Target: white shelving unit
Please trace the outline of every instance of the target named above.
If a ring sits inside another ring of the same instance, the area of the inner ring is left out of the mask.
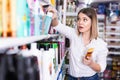
[[[66,12],[66,16],[77,16],[77,12],[72,13],[74,12]]]
[[[58,34],[49,34],[47,35],[34,36],[24,37],[10,37],[2,38],[1,36],[0,41],[0,50],[10,48],[16,46],[20,46],[26,44],[33,43],[31,42],[39,41],[44,39],[48,39],[52,37],[56,37],[60,35]],[[64,56],[61,62],[58,67],[58,69],[55,75],[54,80],[57,80],[57,78],[61,68],[64,61],[65,56]],[[49,1],[51,0],[47,1],[49,0],[40,0],[40,4],[44,6],[46,5],[50,5]]]
[[[106,26],[106,40],[108,44],[108,47],[110,51],[109,50],[109,54],[120,54],[120,27],[118,26]]]
[[[27,37],[13,38],[12,37],[8,38],[0,38],[0,49],[7,48],[15,46],[18,46],[30,43],[40,40],[44,39],[48,39],[48,38],[57,36],[59,35],[42,35],[38,36],[35,36]]]
[[[49,34],[47,35],[33,36],[29,37],[25,37],[23,38],[24,37],[18,38],[0,38],[0,49],[2,49],[9,48],[14,46],[18,46],[30,43],[41,40],[46,39],[53,37],[60,36],[56,34],[52,35]],[[55,75],[54,80],[57,80],[58,75],[61,69],[62,65],[64,61],[64,59],[66,55],[65,55],[62,60],[58,67],[58,69]],[[67,53],[67,52],[68,51],[64,52]]]
[[[99,37],[105,39],[105,35],[104,37],[105,33],[105,15],[103,14],[97,14],[98,24]]]

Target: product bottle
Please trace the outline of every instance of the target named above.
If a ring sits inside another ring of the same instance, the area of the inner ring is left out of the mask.
[[[40,52],[41,58],[41,62],[38,62],[41,64],[40,67],[41,65],[40,70],[40,80],[43,80],[43,58],[44,54],[43,56],[44,52],[44,49],[45,47],[43,43],[41,44],[42,43],[38,43],[38,48]]]
[[[11,8],[10,6],[11,10],[11,13],[10,11],[11,17],[11,37],[16,37],[16,25],[17,27],[16,23],[16,19],[17,21],[16,16],[16,2],[17,0],[12,1],[14,0],[10,0]]]
[[[7,76],[5,76],[7,80],[9,79],[12,80],[16,80],[17,78],[17,73],[16,75],[17,71],[15,62],[16,58],[15,58],[17,54],[19,51],[18,47],[11,47],[13,48],[8,48],[10,49],[6,52],[7,56],[6,54],[7,63],[7,67],[6,71],[7,69],[6,75]]]
[[[25,80],[36,80],[35,77],[34,70],[33,66],[34,68],[33,64],[34,65],[32,62],[32,56],[27,56],[29,57],[24,57],[24,65],[25,67],[24,66],[25,69],[24,71],[25,77],[24,76]]]
[[[49,47],[46,43],[45,45],[45,50],[42,56],[44,57],[42,57],[43,61],[42,59],[43,63],[43,80],[53,80],[52,77],[52,66],[51,53],[49,50]],[[46,78],[46,76],[47,76],[47,77]]]
[[[56,61],[55,66],[55,73],[57,71],[58,67],[58,44],[57,43],[53,43],[53,47],[55,52],[55,60],[56,58],[55,63]]]
[[[17,19],[17,37],[24,37],[29,36],[29,25],[28,20],[29,22],[28,18],[29,10],[28,9],[28,5],[26,0],[17,0],[17,11],[16,9],[17,15],[16,13],[17,17],[16,15]]]
[[[21,55],[17,55],[17,63],[16,61],[17,65],[17,80],[25,80],[24,77],[25,76],[24,73],[25,72],[24,69],[25,71],[24,64],[24,57]]]
[[[7,69],[6,62],[6,56],[2,55],[0,61],[1,65],[0,66],[0,80],[5,80],[6,72],[6,67]],[[0,53],[0,55],[1,55],[1,54]]]
[[[31,55],[32,55],[33,62],[34,61],[36,60],[38,62],[34,62],[34,68],[33,66],[34,72],[35,75],[36,73],[35,77],[35,80],[40,80],[40,76],[41,64],[41,54],[39,50],[37,48],[37,43],[31,43],[31,49],[29,50]]]
[[[10,22],[10,1],[8,0],[2,0],[2,20],[3,26],[2,24],[3,28],[2,37],[7,37],[8,35],[8,31],[9,33],[11,25]]]
[[[27,45],[22,45],[21,47],[20,45],[20,50],[19,55],[22,55],[24,57],[30,56],[32,54],[29,54],[29,48],[28,50]]]
[[[2,34],[2,0],[0,0],[0,38]]]
[[[3,31],[2,36],[5,37],[16,37],[16,0],[15,1],[9,0],[2,0],[2,21]]]
[[[55,74],[56,62],[55,55],[55,51],[53,47],[53,44],[51,43],[49,43],[49,51],[51,54],[52,67],[52,79],[54,79]]]
[[[54,7],[55,5],[55,0],[50,0],[51,3]]]
[[[35,3],[34,7],[35,11],[34,16],[34,34],[35,36],[40,35],[40,28],[39,30],[40,26],[40,21],[39,23],[40,20],[39,15],[40,5],[38,0],[35,0],[34,3]]]
[[[44,26],[43,32],[44,30],[44,34],[48,34],[49,32],[52,19],[52,17],[53,13],[51,12],[47,12],[47,15],[45,17],[43,25],[44,24],[43,28]]]
[[[19,53],[20,49],[19,51],[18,46],[13,47],[9,48],[9,49],[6,53],[6,54],[11,55],[13,55]]]
[[[85,56],[86,59],[89,59],[87,58],[92,56],[92,54],[93,50],[94,52],[94,48],[89,48]]]

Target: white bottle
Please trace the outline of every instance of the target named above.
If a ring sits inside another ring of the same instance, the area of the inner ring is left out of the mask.
[[[40,80],[43,80],[43,58],[44,50],[44,46],[42,44],[42,47],[40,43],[38,46],[40,47],[38,48],[40,52],[41,58],[41,63],[40,61],[41,66],[40,73]]]
[[[20,52],[19,51],[18,46],[14,46],[16,47],[9,48],[9,50],[5,53],[8,55],[16,54]]]
[[[35,9],[34,14],[34,35],[36,36],[40,35],[40,29],[39,29],[41,24],[40,21],[41,21],[39,17],[39,15],[40,5],[38,0],[35,0],[37,1],[33,1],[35,2],[34,9]]]
[[[53,80],[52,77],[52,66],[51,53],[50,53],[48,45],[45,45],[45,50],[42,56],[43,56],[42,60],[43,58],[42,62],[43,60],[43,79],[41,80]]]
[[[76,7],[75,2],[72,2],[72,11],[75,12],[76,12]]]
[[[19,56],[20,55],[22,55],[24,57],[28,57],[32,54],[29,54],[29,50],[26,45],[22,45],[20,48]]]
[[[49,46],[49,51],[51,56],[52,66],[52,80],[54,79],[55,73],[56,61],[55,55],[55,51],[53,47],[53,43],[50,43]]]
[[[70,12],[72,11],[72,7],[71,2],[68,2],[67,11]]]

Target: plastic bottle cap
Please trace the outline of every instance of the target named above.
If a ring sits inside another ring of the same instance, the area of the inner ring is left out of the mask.
[[[31,49],[36,49],[37,45],[37,43],[31,43]]]
[[[57,43],[53,43],[53,48],[58,48],[58,47]]]
[[[47,12],[47,16],[52,17],[53,15],[53,13],[51,12]]]

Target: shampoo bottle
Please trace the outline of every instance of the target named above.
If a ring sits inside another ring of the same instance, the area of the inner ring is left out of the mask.
[[[39,15],[40,5],[38,0],[34,0],[35,5],[34,6],[35,11],[34,14],[34,35],[36,36],[40,35],[39,26],[40,28],[40,21],[39,23],[40,20]]]
[[[52,17],[53,13],[51,12],[47,12],[47,15],[45,16],[44,23],[44,34],[48,34],[49,32],[52,19]]]
[[[0,0],[0,36],[1,38],[2,30],[2,0]]]
[[[46,43],[45,45],[45,50],[42,56],[44,57],[42,57],[43,61],[43,80],[53,80],[52,77],[52,67],[51,54],[49,51],[49,47]],[[47,76],[47,77],[46,78],[46,76]]]
[[[28,5],[26,0],[17,0],[17,11],[16,9],[17,15],[16,13],[17,17],[17,37],[25,37],[29,36],[29,29],[28,16],[29,12],[28,11]]]
[[[55,55],[55,51],[53,47],[53,44],[51,43],[49,43],[49,51],[51,55],[52,67],[52,79],[54,79],[55,72],[56,62]]]

